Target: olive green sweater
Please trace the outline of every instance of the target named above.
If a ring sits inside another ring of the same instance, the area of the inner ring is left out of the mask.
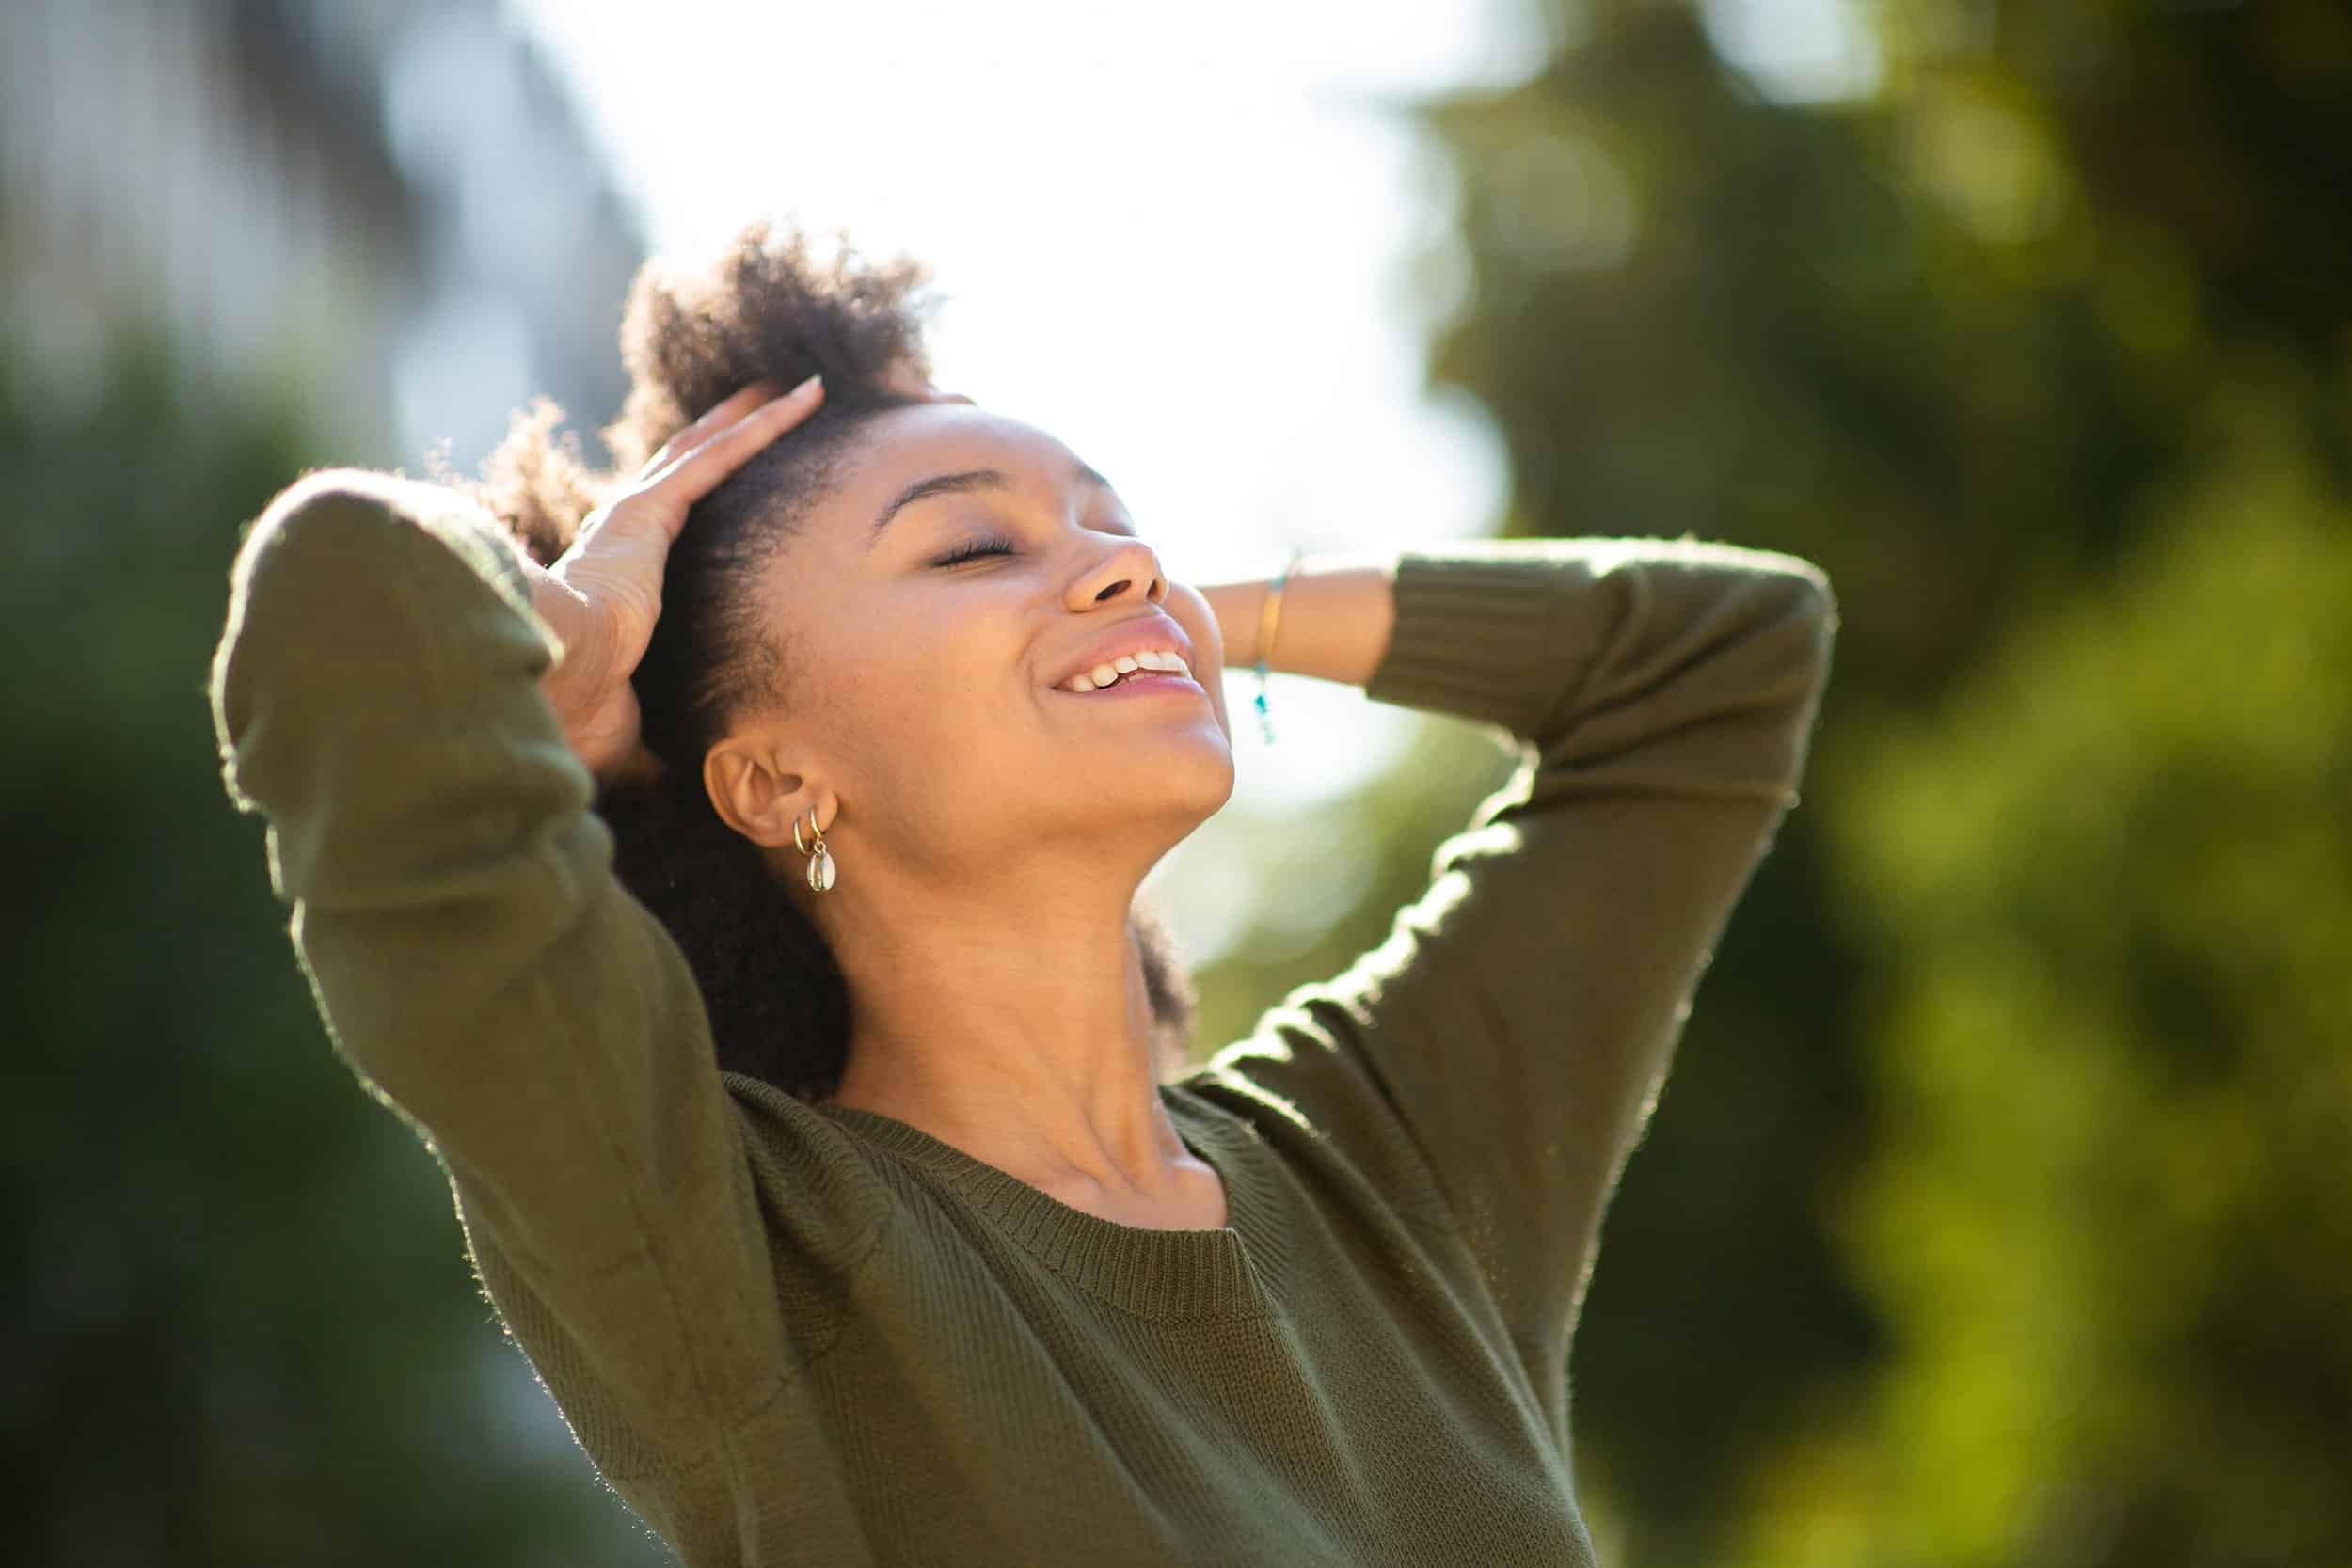
[[[1521,743],[1522,766],[1435,855],[1431,884],[1379,944],[1328,981],[1300,988],[1162,1097],[1185,1144],[1224,1179],[1230,1223],[1214,1230],[1135,1228],[1078,1211],[909,1124],[718,1070],[703,1003],[680,952],[611,872],[612,839],[537,682],[556,651],[503,533],[451,491],[347,468],[305,475],[256,521],[238,556],[211,689],[227,784],[239,809],[265,813],[270,876],[334,1046],[446,1168],[478,1277],[603,1477],[691,1564],[1329,1568],[1591,1562],[1569,1467],[1568,1346],[1612,1186],[1645,1121],[1713,943],[1797,790],[1836,624],[1826,578],[1803,560],[1699,542],[1587,539],[1469,542],[1400,557],[1393,638],[1369,695],[1501,726]]]

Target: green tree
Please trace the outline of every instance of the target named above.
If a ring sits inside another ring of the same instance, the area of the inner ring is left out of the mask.
[[[1837,786],[1840,863],[1874,920],[1855,937],[1880,953],[1866,996],[1885,1136],[1843,1221],[1851,1251],[1902,1348],[1862,1409],[1789,1472],[1759,1531],[1758,1562],[2284,1565],[2352,1561],[2352,1202],[2345,1201],[2352,1097],[2344,1020],[2352,1014],[2352,499],[2291,441],[2297,403],[2241,383],[2216,395],[2236,450],[2156,507],[2151,548],[2098,593],[2041,618],[1967,681],[1944,713],[1885,734]]]

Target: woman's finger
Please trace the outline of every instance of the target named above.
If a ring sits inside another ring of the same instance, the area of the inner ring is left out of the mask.
[[[681,520],[685,508],[716,487],[726,476],[779,435],[811,415],[822,399],[822,376],[813,375],[793,390],[755,409],[688,452],[680,455],[668,470],[656,476],[648,488],[661,487],[677,500]]]
[[[708,409],[664,442],[640,469],[646,475],[660,469],[715,433],[778,396],[772,383],[763,379],[750,383]]]
[[[720,430],[777,395],[773,384],[762,380],[752,382],[706,410],[691,422],[672,434],[640,467],[641,479],[664,467]]]

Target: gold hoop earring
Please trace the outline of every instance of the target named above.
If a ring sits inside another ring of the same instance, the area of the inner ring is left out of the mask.
[[[806,869],[806,880],[813,891],[821,893],[833,888],[836,879],[836,867],[828,848],[821,829],[818,827],[813,807],[808,814],[809,824],[817,841],[813,849],[802,841],[800,818],[796,816],[793,832],[796,847],[809,860]]]

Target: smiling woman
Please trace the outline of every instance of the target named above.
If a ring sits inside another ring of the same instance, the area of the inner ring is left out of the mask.
[[[1611,1189],[1648,1115],[1700,972],[1800,777],[1836,620],[1825,578],[1798,559],[1690,540],[1532,539],[1300,566],[1282,590],[1175,583],[1115,492],[1051,435],[925,388],[913,271],[815,266],[793,237],[756,228],[711,277],[639,281],[624,333],[635,389],[610,440],[634,472],[591,473],[532,416],[473,494],[349,469],[308,475],[270,505],[239,552],[212,695],[231,798],[269,816],[273,873],[338,1049],[426,1138],[446,1170],[481,1281],[602,1474],[696,1568],[748,1564],[1226,1564],[1251,1568],[1593,1561],[1568,1467],[1567,1353]],[[1135,891],[1233,788],[1223,660],[1258,658],[1274,665],[1495,726],[1521,748],[1519,770],[1440,851],[1387,940],[1177,1078],[1164,1069],[1182,985]]]
[[[820,263],[804,235],[757,223],[709,274],[675,275],[649,265],[633,287],[621,334],[632,388],[620,418],[601,433],[619,461],[613,473],[596,473],[553,432],[561,412],[543,401],[521,418],[470,490],[542,566],[555,563],[621,482],[702,412],[753,381],[786,387],[820,372],[824,404],[784,442],[758,451],[701,499],[668,556],[660,618],[630,683],[642,719],[642,754],[602,778],[596,808],[615,834],[618,875],[678,942],[701,983],[720,1064],[813,1101],[839,1089],[852,1038],[850,990],[818,913],[788,891],[802,879],[777,874],[795,816],[831,835],[830,858],[850,869],[837,906],[887,874],[852,822],[838,821],[838,782],[820,807],[812,790],[778,797],[774,741],[819,737],[863,753],[976,760],[975,733],[928,734],[961,719],[980,731],[1004,716],[949,697],[977,673],[973,652],[926,644],[951,632],[942,608],[974,603],[966,591],[922,581],[917,565],[962,579],[1025,549],[1012,526],[1036,508],[1039,463],[1063,481],[1045,506],[1086,504],[1091,528],[1132,538],[1134,530],[1105,479],[1036,433],[930,392],[923,343],[927,273],[907,261],[869,267],[847,251]],[[1180,1063],[1190,1042],[1193,990],[1163,920],[1138,896],[1126,919],[1159,1067]],[[717,810],[704,763],[730,723],[749,716],[767,723],[723,752]],[[811,538],[808,514],[825,500],[858,526]],[[957,774],[945,768],[899,773],[904,787],[933,789]],[[862,788],[853,796],[872,821],[904,810]],[[882,439],[911,423],[915,435],[894,451]],[[967,450],[990,453],[988,464],[957,464]],[[1019,464],[996,462],[1000,439]]]

